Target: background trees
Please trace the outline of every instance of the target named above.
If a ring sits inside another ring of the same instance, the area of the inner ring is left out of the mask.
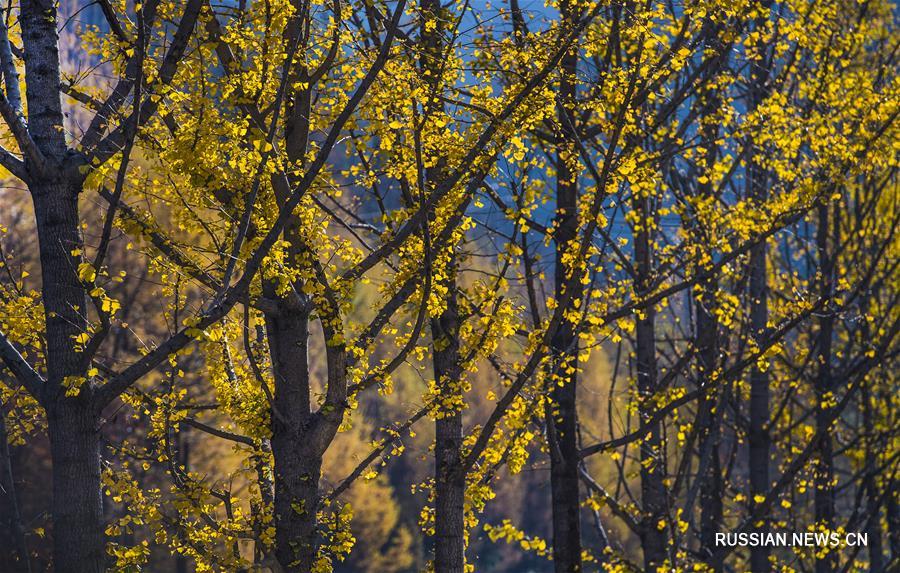
[[[220,5],[197,1],[60,5],[32,1],[8,6],[0,33],[5,184],[0,217],[0,356],[4,449],[0,451],[3,566],[11,570],[157,570],[388,571],[537,570],[891,570],[898,558],[896,371],[898,339],[896,27],[891,2],[775,1],[520,4],[271,1]],[[755,550],[715,546],[714,533],[772,529],[870,532],[867,548]]]

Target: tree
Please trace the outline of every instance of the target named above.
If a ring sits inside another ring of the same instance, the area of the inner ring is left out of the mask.
[[[122,373],[117,382],[103,385],[91,360],[107,334],[114,305],[94,282],[105,257],[105,247],[102,243],[93,262],[85,258],[78,201],[89,168],[107,163],[121,146],[130,151],[138,125],[147,121],[156,106],[152,102],[144,106],[144,83],[154,92],[171,82],[200,12],[200,2],[186,3],[167,49],[158,63],[148,56],[158,3],[149,4],[140,12],[128,70],[122,76],[116,91],[109,95],[77,149],[70,148],[65,135],[60,94],[60,63],[57,42],[57,5],[27,0],[19,8],[25,88],[24,101],[19,90],[19,75],[10,45],[9,29],[4,27],[0,41],[5,91],[0,107],[6,124],[22,157],[4,148],[1,158],[4,167],[27,185],[31,195],[40,250],[42,278],[41,300],[44,312],[42,364],[46,373],[40,375],[5,335],[0,336],[3,360],[20,385],[26,388],[46,412],[53,457],[53,499],[54,547],[57,571],[102,571],[104,551],[100,481],[100,436],[98,429],[103,408],[146,369],[144,365]],[[130,93],[135,103],[126,120],[116,126],[108,125],[108,111],[119,108]],[[94,306],[101,323],[95,331],[89,326],[89,302]],[[158,69],[152,83],[143,77],[145,59]]]
[[[0,30],[3,193],[0,234],[0,379],[2,452],[3,564],[31,571],[47,564],[35,497],[38,469],[22,464],[19,452],[40,457],[45,434],[53,464],[52,534],[54,570],[400,571],[430,567],[441,572],[534,568],[549,557],[557,571],[847,569],[889,570],[896,559],[898,286],[896,30],[890,2],[782,1],[604,3],[566,1],[537,12],[525,5],[277,0],[220,5],[201,1],[96,4],[102,22],[80,26],[76,64],[66,64],[67,9],[27,0],[11,6]],[[777,530],[867,531],[869,548],[745,548],[717,543],[717,535]]]

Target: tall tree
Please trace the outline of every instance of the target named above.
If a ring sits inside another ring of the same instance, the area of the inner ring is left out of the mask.
[[[554,295],[557,300],[568,299],[570,303],[563,321],[551,341],[553,373],[547,378],[550,389],[546,412],[547,437],[550,460],[553,548],[553,562],[556,573],[572,573],[582,571],[580,480],[580,462],[577,411],[577,397],[579,340],[577,330],[578,310],[583,298],[583,284],[579,275],[586,272],[578,259],[572,256],[578,245],[576,241],[579,227],[579,165],[577,145],[573,138],[578,137],[576,122],[579,49],[574,45],[561,60],[557,101],[558,138],[556,148],[556,210],[554,232]],[[565,29],[574,27],[582,12],[577,3],[564,0],[560,5],[560,25]]]
[[[430,318],[433,376],[436,389],[434,461],[434,569],[436,573],[449,573],[465,570],[466,531],[465,514],[466,476],[461,467],[463,432],[463,387],[460,348],[460,311],[458,297],[456,244],[436,252],[426,223],[423,228],[425,266],[439,278],[434,283],[435,292],[443,293],[438,315]],[[447,159],[423,157],[421,125],[444,115],[445,75],[452,39],[447,37],[455,32],[453,14],[442,6],[440,0],[423,0],[420,9],[420,64],[425,86],[422,117],[413,120],[422,124],[414,126],[416,134],[418,186],[430,189],[442,182],[447,174]],[[428,219],[437,221],[433,212]],[[427,158],[429,167],[422,165]]]
[[[150,44],[150,32],[156,20],[157,2],[150,2],[137,11],[138,24],[128,63],[115,91],[106,100],[77,148],[68,146],[60,94],[61,86],[57,3],[27,0],[19,8],[26,93],[23,101],[19,93],[16,63],[13,59],[8,28],[0,28],[0,60],[3,66],[5,95],[0,102],[0,111],[22,154],[21,160],[5,148],[0,159],[9,172],[25,182],[31,194],[40,249],[46,373],[39,375],[5,336],[0,335],[3,361],[46,411],[53,463],[53,540],[56,571],[105,571],[105,545],[100,477],[101,471],[100,433],[101,413],[113,395],[121,391],[117,385],[102,384],[91,361],[109,329],[102,327],[94,332],[89,326],[89,304],[95,305],[102,321],[108,324],[109,310],[104,309],[93,282],[103,257],[103,249],[93,263],[85,259],[79,204],[88,169],[105,163],[124,145],[126,157],[134,139],[137,125],[147,121],[156,106],[144,103],[144,64]],[[152,87],[157,88],[171,81],[199,15],[200,1],[184,3],[181,17]],[[130,93],[135,105],[118,127],[107,113],[120,107]]]
[[[750,373],[750,385],[748,449],[749,497],[755,505],[764,499],[770,488],[770,473],[771,439],[769,433],[770,411],[770,379],[765,367],[755,364]],[[751,247],[748,265],[749,279],[748,296],[749,332],[757,346],[765,339],[769,323],[767,245],[764,239]],[[750,49],[751,53],[748,82],[747,105],[750,111],[756,110],[765,99],[769,74],[770,46],[761,37]],[[752,134],[747,153],[746,196],[752,200],[762,203],[767,199],[767,174],[761,159],[764,149],[752,140]],[[759,545],[751,549],[751,570],[762,572],[770,570],[769,556],[770,550],[767,545]],[[766,27],[773,2],[767,1],[760,6],[759,14],[754,21],[753,29],[761,34]],[[764,523],[755,529],[762,534],[768,531],[768,525]]]
[[[816,430],[823,436],[820,442],[815,467],[815,515],[817,524],[830,529],[834,527],[835,510],[834,475],[834,465],[831,434],[832,424],[830,417],[832,390],[832,350],[834,331],[834,265],[832,251],[832,238],[838,230],[838,220],[836,212],[833,220],[830,214],[832,210],[826,202],[818,208],[817,234],[816,243],[819,261],[818,275],[819,293],[822,300],[829,301],[819,320],[819,331],[816,351],[818,365],[815,386],[815,392],[818,405],[816,412]],[[826,573],[836,570],[836,556],[834,551],[829,551],[824,557],[816,561],[816,573]]]

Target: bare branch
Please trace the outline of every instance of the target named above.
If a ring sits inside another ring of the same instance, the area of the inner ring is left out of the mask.
[[[22,160],[15,156],[12,152],[1,146],[0,147],[0,164],[13,175],[24,182],[28,182],[28,175],[25,164]]]
[[[0,68],[3,74],[6,97],[10,105],[19,117],[23,117],[23,110],[21,94],[19,86],[19,78],[9,39],[9,32],[5,18],[0,17]]]
[[[220,438],[247,445],[255,448],[257,445],[253,439],[249,437],[213,427],[190,417],[186,417],[180,421],[183,424]]]
[[[0,357],[8,369],[36,400],[40,401],[41,390],[45,381],[32,367],[24,358],[21,354],[13,345],[2,331],[0,331]]]
[[[12,133],[29,164],[29,170],[43,174],[47,169],[46,160],[44,156],[38,148],[27,128],[21,115],[16,110],[4,94],[0,94],[0,113]]]

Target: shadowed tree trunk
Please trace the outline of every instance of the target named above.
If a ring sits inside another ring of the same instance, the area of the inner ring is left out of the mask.
[[[700,284],[700,290],[694,301],[696,311],[695,334],[698,362],[698,381],[705,389],[698,405],[699,453],[697,482],[693,487],[699,489],[700,521],[700,535],[701,555],[710,558],[709,565],[716,571],[721,570],[722,564],[715,551],[715,533],[721,530],[723,515],[724,484],[720,451],[722,417],[719,409],[723,407],[721,381],[713,374],[719,366],[720,345],[719,336],[719,321],[715,311],[717,306],[716,297],[719,284],[715,275]],[[705,174],[711,173],[718,157],[719,126],[715,116],[721,104],[721,94],[715,88],[704,90],[702,97],[701,132],[706,150],[703,163]],[[714,24],[707,21],[705,30],[711,40],[708,46],[719,51],[716,66],[724,66],[727,61],[727,52],[715,43]],[[715,190],[707,174],[707,179],[697,184],[698,193],[704,198],[715,197]]]
[[[279,314],[266,316],[266,330],[274,379],[271,446],[274,459],[274,508],[276,537],[275,554],[284,571],[310,571],[315,557],[314,534],[317,521],[318,488],[321,471],[321,459],[310,450],[309,438],[304,433],[311,421],[308,354],[309,330],[308,310],[298,310],[285,303],[280,305]]]
[[[885,570],[883,540],[883,533],[881,519],[881,499],[876,477],[877,454],[873,446],[871,437],[867,437],[865,446],[866,460],[866,469],[870,472],[865,480],[866,496],[866,505],[868,513],[866,528],[869,544],[868,548],[870,568],[871,573],[881,573]],[[870,386],[867,384],[863,389],[861,401],[864,427],[868,428],[872,427],[872,419]]]
[[[769,433],[769,375],[766,369],[760,369],[754,362],[750,376],[749,430],[749,454],[748,463],[751,509],[756,503],[757,496],[765,496],[770,488],[769,468],[771,441]],[[750,249],[749,270],[749,316],[751,336],[759,343],[765,338],[768,320],[767,241],[760,241]],[[757,57],[751,64],[748,93],[748,107],[751,111],[756,109],[765,98],[765,86],[768,76],[768,69],[765,64],[767,48],[763,45],[754,46]],[[767,180],[766,175],[757,158],[763,151],[750,142],[747,163],[747,194],[750,198],[761,202],[767,198]],[[754,573],[762,573],[770,570],[769,555],[770,549],[764,545],[751,548],[751,568]],[[763,28],[771,4],[770,0],[762,3],[765,16],[758,17],[755,23],[755,29]],[[761,533],[768,532],[768,524],[764,521],[762,526],[754,528]]]
[[[435,573],[454,573],[464,571],[465,562],[464,515],[465,487],[465,474],[460,470],[462,439],[462,414],[459,408],[451,408],[446,411],[438,410],[435,432]],[[433,319],[431,325],[434,348],[434,376],[439,385],[439,400],[453,403],[459,396],[459,370],[458,309],[456,295],[455,273],[451,270],[448,274],[447,307],[440,317]]]
[[[275,557],[285,573],[303,573],[311,571],[317,555],[317,534],[321,471],[325,446],[316,443],[315,432],[325,422],[317,413],[312,411],[310,369],[308,351],[312,302],[309,297],[292,292],[279,295],[275,284],[269,282],[264,286],[265,296],[277,301],[276,313],[266,313],[265,322],[274,384],[273,401],[270,411],[272,431],[274,525],[276,533]],[[306,83],[286,102],[285,146],[288,159],[295,164],[304,165],[309,142],[312,87],[309,83],[309,70],[301,63],[288,70],[293,82]],[[292,217],[285,227],[283,238],[289,245],[289,255],[292,266],[303,266],[316,256],[306,248],[299,222],[296,217]],[[309,6],[299,1],[294,1],[295,17],[287,27],[283,41],[286,46],[296,46],[298,51],[305,50],[309,39],[304,30],[310,18]],[[288,201],[291,192],[277,176],[271,182],[280,208]]]
[[[579,487],[579,469],[580,459],[577,431],[578,336],[574,324],[566,319],[551,340],[552,362],[555,372],[551,379],[550,401],[547,407],[546,420],[551,466],[553,565],[557,573],[581,572],[581,525]],[[560,130],[557,153],[555,260],[554,289],[556,300],[562,300],[567,283],[576,290],[571,295],[572,307],[582,300],[582,281],[568,281],[577,263],[567,263],[565,254],[571,249],[578,230],[578,171],[576,166],[578,159],[574,128],[578,54],[577,48],[573,48],[561,59],[557,114]],[[579,11],[567,0],[560,4],[562,26],[573,26]]]
[[[656,409],[653,398],[657,390],[658,378],[655,333],[655,309],[652,305],[639,313],[636,320],[635,341],[637,384],[640,395],[639,410],[641,428],[650,430],[648,434],[640,443],[640,468],[642,509],[644,515],[641,525],[641,541],[646,572],[653,572],[666,561],[666,515],[667,495],[664,481],[666,473],[662,445],[660,423],[650,421]],[[634,248],[636,279],[636,296],[645,296],[650,288],[653,260],[653,241],[649,227],[651,220],[651,199],[647,195],[634,198],[634,209],[639,216],[636,223]]]
[[[891,558],[890,563],[896,563],[900,558],[900,482],[896,479],[890,478],[886,486],[887,490],[885,498],[888,532],[889,545]]]
[[[62,382],[70,377],[84,377],[86,368],[75,348],[75,338],[87,330],[85,294],[76,271],[80,261],[72,252],[79,252],[83,246],[78,228],[77,183],[51,181],[31,186],[39,237],[46,325],[48,374],[42,397],[47,416],[52,458],[53,494],[52,506],[54,553],[54,569],[58,572],[100,572],[105,570],[105,544],[101,487],[99,419],[91,401],[90,387],[87,381],[78,396],[67,396]],[[45,109],[42,114],[49,115],[49,109]]]
[[[150,1],[145,8],[147,20],[138,17],[137,43],[118,85],[86,130],[79,149],[68,149],[60,95],[60,64],[58,46],[58,4],[49,0],[22,0],[19,12],[26,92],[27,122],[24,115],[17,73],[6,26],[0,26],[0,57],[5,85],[0,111],[24,158],[20,160],[5,149],[0,150],[5,166],[28,186],[33,204],[41,267],[41,295],[45,318],[43,346],[45,373],[36,372],[3,335],[3,361],[46,411],[52,458],[53,495],[51,510],[55,572],[93,573],[105,570],[105,543],[101,487],[100,416],[102,409],[138,378],[157,365],[164,357],[146,356],[127,372],[103,385],[86,375],[106,331],[89,332],[87,291],[93,287],[93,266],[82,271],[84,245],[78,203],[85,179],[84,167],[100,165],[121,149],[127,157],[138,124],[147,120],[156,106],[139,113],[141,74],[133,75],[144,59],[147,23],[153,21],[156,3]],[[184,51],[200,10],[199,0],[188,1],[168,50],[157,81],[170,82]],[[112,111],[117,111],[129,94],[135,94],[135,113],[123,125],[113,126],[106,123]],[[102,241],[95,260],[101,265],[106,247]],[[76,346],[86,337],[91,341],[82,347]]]
[[[723,406],[719,398],[722,390],[707,390],[699,404],[698,421],[700,436],[698,471],[700,513],[700,538],[702,555],[715,558],[709,563],[716,570],[721,570],[721,561],[715,557],[715,533],[722,529],[724,486],[722,476],[722,467],[720,454],[721,420],[718,410]],[[719,345],[718,340],[718,321],[714,313],[716,280],[709,280],[703,286],[703,292],[696,302],[697,306],[697,317],[696,321],[698,356],[701,369],[700,378],[705,384],[715,385],[716,381],[711,376],[718,366]]]
[[[103,506],[100,485],[101,470],[100,453],[100,438],[95,417],[87,414],[77,405],[63,403],[55,407],[53,413],[49,415],[49,431],[53,461],[53,510],[54,570],[58,572],[105,572],[105,540],[103,524]]]
[[[75,347],[75,338],[87,330],[87,299],[77,272],[83,243],[79,227],[78,197],[83,179],[62,167],[67,157],[59,90],[60,83],[56,7],[53,3],[40,0],[24,0],[21,7],[22,38],[24,47],[29,131],[36,146],[46,159],[43,168],[29,164],[30,186],[37,226],[42,274],[42,297],[46,319],[46,345],[47,379],[41,398],[47,413],[53,463],[53,517],[54,567],[57,572],[99,573],[104,570],[105,543],[102,520],[103,511],[100,482],[100,437],[98,429],[98,415],[91,402],[90,388],[85,388],[78,396],[67,397],[62,383],[69,377],[83,377],[87,369]]]
[[[465,495],[466,475],[461,469],[463,429],[462,411],[458,405],[462,398],[459,330],[460,322],[457,293],[456,258],[452,246],[442,277],[436,287],[441,290],[446,289],[446,305],[440,316],[432,319],[430,324],[433,349],[433,372],[441,404],[436,410],[435,433],[435,523],[434,569],[436,573],[457,573],[465,570]],[[450,14],[443,9],[439,0],[424,0],[421,4],[422,16],[420,66],[430,92],[422,106],[426,117],[444,112],[443,106],[438,98],[443,88],[442,75],[447,44],[445,36],[452,22]],[[441,183],[445,175],[446,162],[440,158],[436,164],[423,170],[425,189],[429,190]]]
[[[834,527],[835,503],[833,482],[834,476],[834,468],[832,442],[829,430],[830,426],[831,408],[826,405],[830,402],[832,349],[834,327],[833,296],[834,292],[833,287],[834,261],[830,251],[831,222],[829,218],[829,205],[823,204],[818,208],[817,248],[819,259],[819,272],[820,296],[829,303],[819,320],[818,361],[818,373],[815,383],[815,392],[818,404],[816,411],[816,430],[824,436],[819,443],[819,449],[815,467],[815,496],[814,500],[816,521],[830,529]],[[816,560],[816,573],[830,573],[837,568],[837,556],[835,551],[830,550],[824,557]],[[835,218],[835,232],[837,232],[837,218]]]
[[[768,429],[769,409],[769,377],[767,371],[759,368],[754,364],[750,373],[749,438],[749,475],[751,504],[755,503],[756,496],[765,496],[769,488],[769,461],[771,442]],[[751,248],[750,259],[750,282],[749,286],[751,330],[755,339],[760,342],[764,336],[768,321],[766,245],[763,241]],[[751,567],[754,572],[769,571],[769,547],[759,546],[751,548]],[[766,524],[756,529],[762,533],[769,529]]]

